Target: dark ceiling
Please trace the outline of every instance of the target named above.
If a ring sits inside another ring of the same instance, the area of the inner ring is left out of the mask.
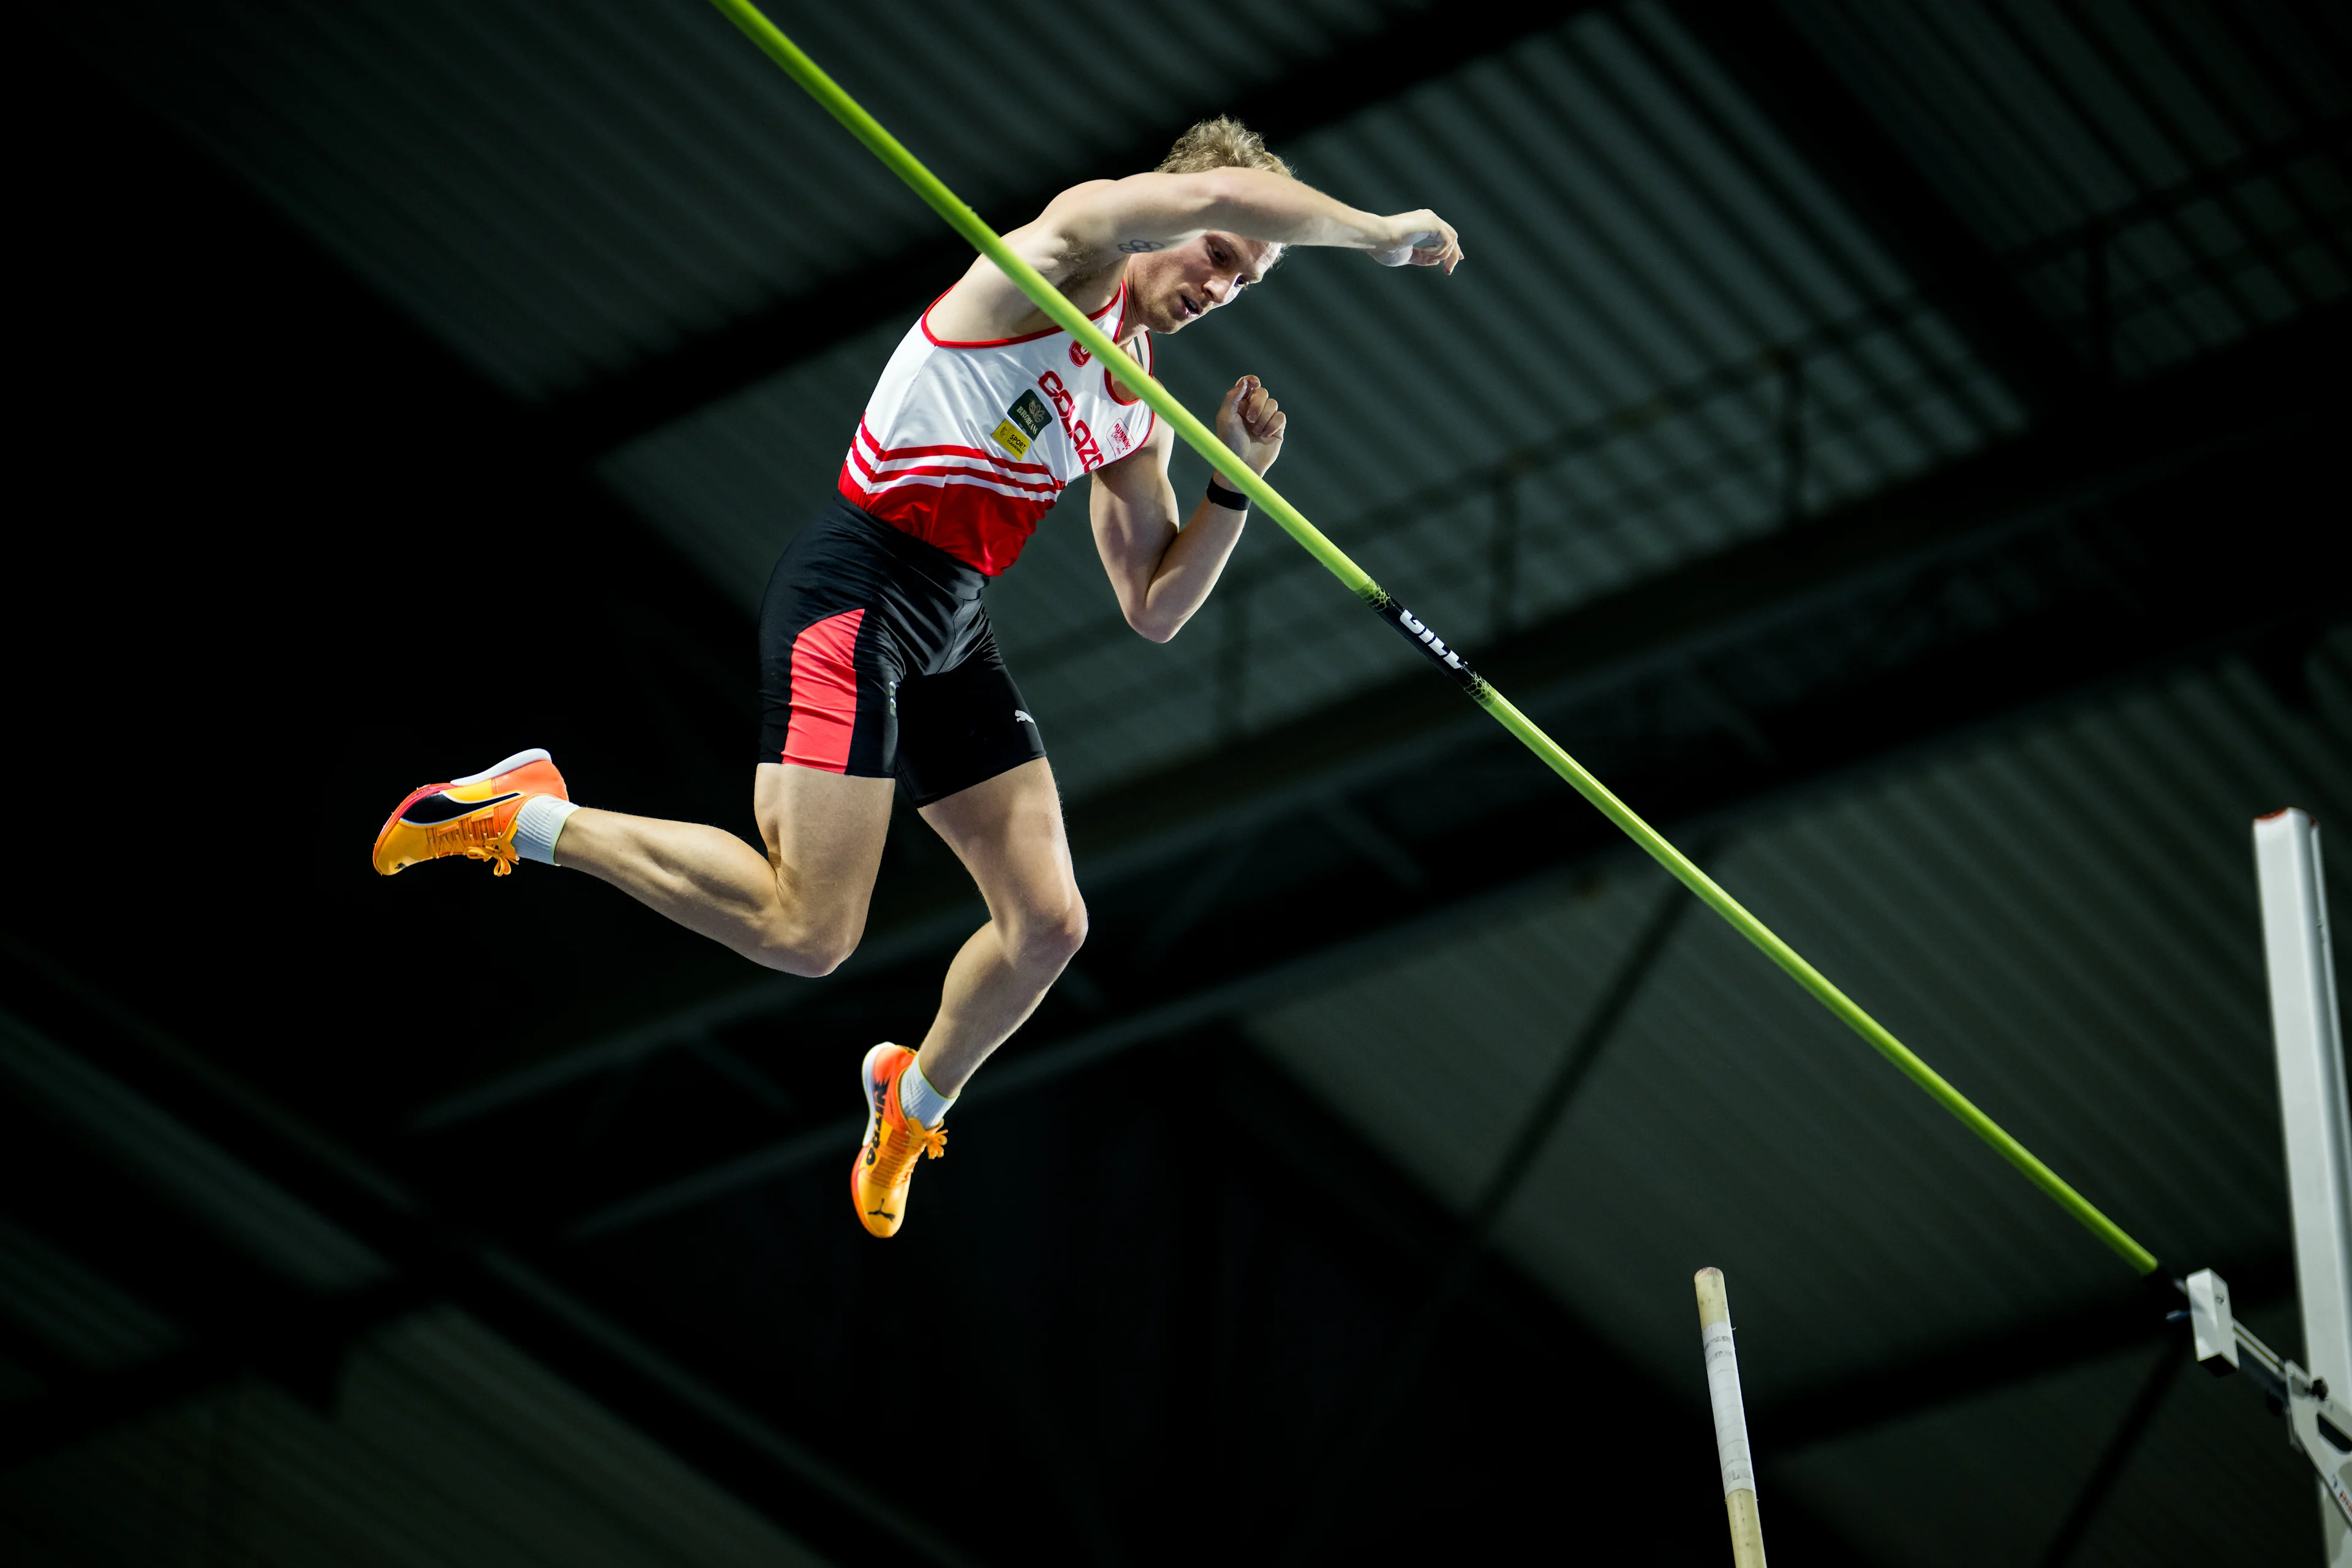
[[[596,803],[745,831],[752,695],[745,579],[814,506],[873,363],[958,255],[703,7],[586,6],[575,28],[528,6],[57,8],[10,53],[19,135],[24,472],[7,627],[16,743],[0,990],[13,1066],[1,1082],[0,1403],[0,1521],[38,1562],[165,1561],[147,1535],[103,1551],[34,1503],[80,1454],[258,1384],[349,1426],[354,1379],[453,1310],[679,1461],[673,1498],[725,1497],[815,1559],[1002,1563],[1454,1561],[1506,1548],[1629,1563],[1720,1562],[1722,1526],[1685,1279],[1706,1261],[1731,1275],[1774,1551],[1795,1562],[2204,1562],[2314,1561],[2309,1489],[2246,1390],[2180,1379],[2158,1300],[1627,854],[1612,830],[1262,530],[1202,626],[1154,666],[1118,634],[1060,516],[995,605],[1064,772],[1094,935],[1071,974],[978,1083],[906,1236],[877,1246],[842,1211],[854,1053],[919,1031],[978,901],[911,814],[895,826],[866,950],[821,984],[768,977],[572,878],[365,874],[359,842],[406,785],[543,743]],[[1331,2],[1062,107],[1063,133],[989,89],[934,90],[962,48],[1042,73],[1075,45],[957,44],[968,16],[773,12],[1000,223],[1073,177],[1131,165],[1197,112],[1242,108],[1337,191],[1457,214],[1478,258],[1454,296],[1303,261],[1169,383],[1195,405],[1244,351],[1298,388],[1303,453],[1272,477],[1575,752],[2178,1267],[2222,1267],[2267,1334],[2294,1342],[2243,828],[2278,804],[2352,807],[2352,592],[2338,560],[2352,237],[2352,37],[2339,11],[2285,0],[1449,8]],[[308,1275],[237,1228],[238,1197],[186,1202],[184,1135],[367,1264]],[[153,1321],[147,1339],[76,1341],[63,1269]],[[578,1560],[514,1504],[483,1561]],[[357,1505],[251,1480],[252,1518],[317,1521]],[[68,1112],[60,1059],[121,1092]],[[359,1561],[247,1543],[205,1561]]]

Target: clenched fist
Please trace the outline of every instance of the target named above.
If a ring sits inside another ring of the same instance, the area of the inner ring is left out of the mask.
[[[1385,220],[1390,231],[1388,244],[1372,249],[1373,259],[1385,266],[1439,266],[1449,276],[1463,258],[1463,252],[1456,232],[1431,211],[1426,209],[1395,216]]]
[[[1223,401],[1216,420],[1216,432],[1228,447],[1258,474],[1263,475],[1280,454],[1286,417],[1273,396],[1255,375],[1246,375],[1239,379]]]

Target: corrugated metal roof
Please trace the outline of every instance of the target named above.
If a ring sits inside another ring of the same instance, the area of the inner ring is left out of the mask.
[[[45,8],[53,24],[492,380],[534,400],[570,388],[932,237],[938,220],[707,5],[696,0],[604,0],[551,7],[501,0],[360,0],[325,11],[287,0],[216,0],[205,4]],[[1064,3],[992,19],[945,0],[901,0],[887,8],[778,5],[774,17],[969,200],[983,207],[1097,158],[1193,103],[1276,78],[1410,8],[1397,0],[1316,0],[1247,28],[1190,28],[1182,47],[1136,48],[1150,18],[1121,17],[1114,43],[1095,7]]]
[[[1866,494],[2020,427],[2022,411],[1876,245],[1654,3],[1589,15],[1286,147],[1307,176],[1370,206],[1436,205],[1463,226],[1473,259],[1450,281],[1301,253],[1244,310],[1166,348],[1169,385],[1202,408],[1242,370],[1265,374],[1299,420],[1276,481],[1389,584],[1465,645],[1781,525],[1793,409],[1799,510]],[[2291,797],[2336,818],[2352,796],[2352,642],[2339,633],[2318,663],[2319,715],[2300,717],[2238,667],[2067,712],[1748,824],[1710,861],[1728,884],[2126,1226],[2182,1264],[2284,1244],[2244,819]],[[327,247],[499,384],[536,401],[567,392],[932,237],[936,222],[698,0],[565,6],[209,0],[46,14]],[[1700,1260],[1730,1269],[1756,1402],[2085,1297],[2120,1277],[2097,1246],[1703,914],[1685,927],[1504,1227],[1503,1246],[1673,1386],[1694,1386],[1686,1277]],[[2115,370],[2137,376],[2344,293],[2352,212],[2339,159],[2352,93],[2328,17],[2307,7],[2105,0],[1891,8],[1806,0],[1786,7],[2045,313],[2095,359],[2091,258],[2104,257]],[[194,1538],[232,1561],[799,1561],[792,1546],[472,1323],[444,1313],[363,1350],[332,1423],[259,1385],[205,1402],[0,1483],[0,1513],[43,1531],[119,1529],[126,1562]],[[1402,5],[1326,0],[1137,49],[1160,19],[1051,5],[994,28],[941,0],[778,11],[824,63],[976,204],[1089,173],[1139,132],[1373,31]],[[1268,1048],[1437,1191],[1461,1203],[1664,884],[1632,866],[1544,896],[1419,958],[1265,1014],[1253,1026]],[[1119,627],[1082,520],[1065,508],[992,600],[1068,789],[1095,788],[1384,679],[1409,656],[1261,522],[1202,624],[1165,649]],[[889,325],[635,443],[601,472],[748,606],[789,534],[828,494],[856,405],[902,327]],[[1922,1501],[1923,1476],[2000,1477],[2021,1542],[2046,1522],[2133,1373],[2118,1360],[1805,1454],[1786,1473],[1889,1557],[1986,1562],[2011,1550],[1992,1521]],[[375,1277],[377,1258],[43,1040],[0,1030],[0,1071],[236,1244],[320,1290]],[[168,1347],[173,1326],[15,1226],[0,1228],[0,1300],[26,1352],[120,1366]],[[2202,1415],[2134,1476],[2116,1555],[2144,1560],[2200,1535],[2179,1478],[2274,1475],[2273,1428]]]
[[[124,1365],[170,1351],[181,1342],[180,1331],[165,1318],[5,1215],[0,1216],[0,1313],[25,1336],[78,1367],[95,1370]],[[39,1386],[37,1377],[25,1393]]]
[[[42,1391],[44,1384],[39,1375],[15,1360],[0,1355],[0,1406],[32,1398]]]
[[[2337,631],[2315,660],[2320,711],[2299,716],[2238,664],[2053,717],[1748,826],[1708,859],[1719,880],[1950,1079],[2174,1268],[2285,1248],[2287,1227],[2249,836],[2252,816],[2288,803],[2352,820],[2352,631]],[[2127,1279],[2117,1260],[1718,921],[1696,910],[1675,938],[1500,1227],[1500,1245],[1663,1380],[1691,1382],[1689,1273],[1712,1262],[1736,1281],[1754,1403],[2079,1302]],[[1423,955],[1268,1012],[1253,1027],[1269,1050],[1449,1202],[1465,1204],[1666,882],[1652,867],[1630,863]],[[2330,883],[2338,908],[2352,907],[2352,868],[2339,856]]]
[[[1381,274],[1351,258],[1300,254],[1246,310],[1167,348],[1168,383],[1193,407],[1210,407],[1235,373],[1263,374],[1299,418],[1276,482],[1461,645],[1777,525],[1786,512],[1864,494],[2020,426],[2018,405],[1659,5],[1591,13],[1286,148],[1308,177],[1373,207],[1439,206],[1470,237],[1471,262],[1455,279]],[[527,397],[573,388],[937,235],[936,221],[704,5],[361,5],[327,15],[277,0],[52,13],[55,23],[457,351]],[[2114,365],[2134,375],[2344,292],[2352,206],[2338,163],[2352,82],[2290,9],[2098,1],[2046,11],[1981,3],[1916,12],[1810,0],[1789,10],[2045,312],[2095,354],[2085,237],[2103,237]],[[1239,37],[1201,28],[1178,47],[1121,50],[1116,96],[1104,84],[1095,13],[1065,5],[994,30],[940,0],[878,10],[782,7],[778,18],[967,198],[984,207],[1045,181],[1083,177],[1148,127],[1268,80],[1379,28],[1400,5],[1326,0]],[[1072,502],[996,595],[1003,639],[1070,789],[1084,792],[1381,679],[1407,658],[1260,524],[1211,616],[1170,649],[1143,648],[1121,630]],[[900,327],[851,342],[616,453],[604,476],[748,607],[789,535],[826,497],[857,405]]]
[[[0,1477],[0,1518],[14,1562],[152,1565],[178,1561],[310,1568],[321,1563],[428,1568],[545,1563],[551,1568],[797,1568],[823,1561],[463,1313],[448,1309],[410,1319],[377,1336],[352,1357],[330,1416],[261,1382],[240,1384]]]
[[[1774,1475],[1832,1516],[1872,1560],[1929,1568],[2038,1563],[2152,1365],[2155,1350],[2116,1355],[1906,1418],[1786,1458]],[[2243,1383],[2180,1374],[2146,1429],[2112,1496],[2069,1561],[2086,1564],[2241,1563],[2266,1568],[2314,1561],[2313,1490],[2297,1458],[2284,1450],[2279,1423]],[[2249,1325],[2273,1343],[2292,1333],[2292,1310],[2250,1313]],[[1768,1342],[1743,1332],[1744,1356],[1764,1352]]]
[[[141,1178],[167,1201],[292,1281],[317,1292],[353,1289],[385,1278],[387,1267],[374,1253],[83,1059],[0,1009],[0,1079]]]
[[[1273,477],[1285,493],[1408,601],[1465,644],[1495,630],[1495,517],[1510,518],[1507,618],[1543,616],[1782,522],[1785,401],[1798,385],[1806,509],[1869,492],[2019,426],[2021,409],[1658,5],[1588,15],[1284,149],[1307,177],[1378,211],[1433,205],[1462,230],[1471,259],[1454,279],[1385,272],[1350,256],[1304,251],[1287,259],[1261,296],[1160,350],[1162,379],[1192,408],[1212,409],[1237,374],[1260,374],[1293,415],[1295,436]],[[990,591],[1008,658],[1042,721],[1065,788],[1087,791],[1239,731],[1269,725],[1398,670],[1410,657],[1263,521],[1244,542],[1214,611],[1170,648],[1141,646],[1118,621],[1075,496],[1046,521],[1023,563]],[[880,330],[623,449],[603,467],[609,480],[751,605],[783,542],[830,494],[859,401],[905,327]],[[1187,453],[1178,463],[1179,495],[1196,493],[1207,469]]]
[[[599,465],[599,476],[659,529],[749,613],[754,613],[770,572],[786,542],[831,497],[860,407],[908,324],[898,323],[871,331],[801,363],[794,370],[632,443]],[[1045,526],[1067,532],[1076,507],[1059,508]]]
[[[1926,6],[1865,5],[1844,0],[1801,0],[1783,5],[1956,210],[2011,267],[2038,306],[2070,331],[2087,363],[2095,357],[2092,261],[2082,242],[2086,230],[2103,239],[2114,370],[2125,377],[2147,373],[2342,296],[2352,285],[2352,190],[2343,161],[2352,132],[2352,81],[2343,41],[2321,8],[2184,0],[2080,0],[2063,5],[2021,5],[1997,0]]]
[[[0,1552],[8,1562],[153,1564],[182,1560],[308,1568],[319,1563],[430,1565],[532,1563],[787,1568],[821,1562],[784,1531],[461,1311],[445,1306],[403,1319],[352,1347],[326,1413],[268,1383],[249,1380],[187,1401],[0,1474]],[[0,1083],[128,1169],[227,1243],[224,1256],[252,1256],[323,1296],[383,1278],[384,1264],[328,1222],[131,1089],[0,1012]],[[0,1402],[35,1400],[64,1374],[131,1375],[189,1342],[179,1322],[16,1221],[0,1215],[0,1318],[21,1361],[0,1363]]]

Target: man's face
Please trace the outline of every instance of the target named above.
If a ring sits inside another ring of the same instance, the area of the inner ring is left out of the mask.
[[[1172,333],[1211,310],[1232,302],[1246,288],[1255,285],[1280,254],[1279,246],[1213,230],[1181,247],[1134,258],[1129,262],[1126,276],[1139,314],[1130,318],[1155,332]]]

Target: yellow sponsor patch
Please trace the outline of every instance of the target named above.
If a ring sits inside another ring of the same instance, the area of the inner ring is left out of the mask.
[[[1000,423],[992,434],[992,438],[1017,458],[1024,456],[1031,444],[1031,439],[1008,420]]]

